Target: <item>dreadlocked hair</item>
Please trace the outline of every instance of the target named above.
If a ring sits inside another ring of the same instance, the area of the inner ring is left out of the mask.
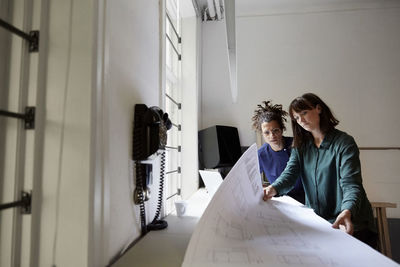
[[[257,109],[254,110],[254,114],[252,118],[252,126],[253,130],[262,132],[261,125],[262,123],[267,122],[267,123],[273,121],[273,120],[277,121],[282,131],[286,130],[286,128],[284,122],[288,121],[287,120],[286,117],[288,113],[282,109],[282,105],[278,104],[273,105],[270,101],[263,101],[261,105],[257,105]]]

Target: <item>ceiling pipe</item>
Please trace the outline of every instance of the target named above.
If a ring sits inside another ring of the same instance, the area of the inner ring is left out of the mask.
[[[214,0],[207,0],[208,6],[208,12],[211,19],[211,20],[215,20],[216,14],[215,9]]]
[[[222,0],[222,2],[219,0],[214,0],[214,4],[216,13],[217,19],[219,22],[222,18],[222,13],[221,8],[223,11],[222,6],[223,8],[223,3],[224,1]]]

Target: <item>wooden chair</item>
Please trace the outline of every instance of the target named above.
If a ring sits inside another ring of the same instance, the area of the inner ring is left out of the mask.
[[[386,208],[396,208],[398,204],[394,203],[382,202],[371,202],[372,207],[377,219],[378,237],[378,248],[380,252],[390,258],[392,258],[391,249],[387,219],[386,214]]]

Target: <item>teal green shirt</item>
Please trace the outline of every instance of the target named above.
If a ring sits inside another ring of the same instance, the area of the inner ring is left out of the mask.
[[[286,194],[295,184],[297,178],[301,175],[306,197],[306,206],[310,207],[320,216],[333,223],[341,211],[349,209],[351,212],[355,231],[362,230],[368,228],[376,233],[372,209],[362,184],[361,167],[359,157],[359,150],[353,138],[344,132],[334,129],[327,133],[319,148],[316,147],[312,141],[307,142],[300,147],[292,150],[291,156],[285,169],[280,176],[272,185],[278,193],[280,195]]]

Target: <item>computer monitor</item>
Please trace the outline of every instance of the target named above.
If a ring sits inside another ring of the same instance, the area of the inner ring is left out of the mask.
[[[199,145],[199,164],[200,169],[215,169],[228,167],[232,167],[241,156],[241,149],[238,131],[236,127],[217,125],[198,131]]]

